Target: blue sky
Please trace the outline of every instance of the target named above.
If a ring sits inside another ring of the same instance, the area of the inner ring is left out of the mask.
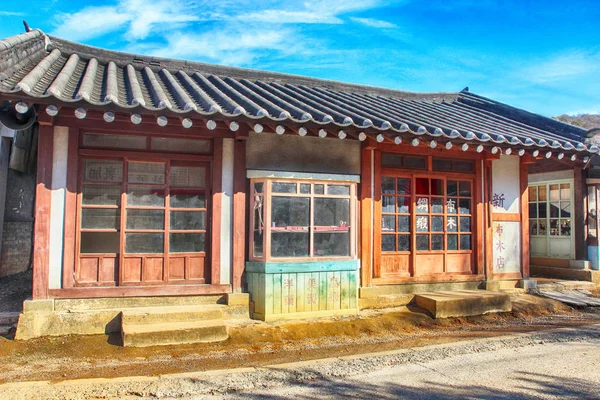
[[[115,0],[90,2],[67,0],[33,0],[19,2],[13,1],[4,2],[0,9],[0,38],[23,32],[21,20],[26,19],[31,27],[68,39],[110,49],[296,74],[418,92],[459,91],[466,86],[473,92],[548,116],[555,116],[564,113],[600,113],[600,5],[599,1],[468,0],[390,1],[380,0],[299,1],[223,0]]]

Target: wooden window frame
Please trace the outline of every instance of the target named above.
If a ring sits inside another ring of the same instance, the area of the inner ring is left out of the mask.
[[[357,253],[356,237],[357,233],[356,225],[358,220],[356,200],[357,192],[357,186],[355,182],[341,181],[331,181],[304,179],[266,178],[251,179],[250,186],[252,194],[250,198],[250,208],[251,212],[250,221],[251,233],[249,237],[250,261],[273,262],[295,262],[310,261],[314,262],[323,261],[348,260],[356,259]],[[308,228],[309,236],[309,257],[271,257],[271,240],[272,226],[271,217],[273,197],[287,197],[310,198],[310,207],[309,224]],[[350,235],[349,256],[314,256],[314,235],[316,231],[314,223],[314,200],[319,198],[349,199],[349,220],[348,231]],[[264,224],[263,231],[263,256],[259,257],[254,255],[254,238],[255,216],[254,209],[255,195],[262,197],[263,219]],[[272,183],[296,183],[296,193],[272,193]],[[350,190],[349,195],[327,195],[328,185],[339,186],[349,186]],[[310,194],[300,193],[300,184],[311,184]],[[254,194],[254,183],[263,183],[263,194]],[[314,194],[314,185],[324,184],[324,194]]]

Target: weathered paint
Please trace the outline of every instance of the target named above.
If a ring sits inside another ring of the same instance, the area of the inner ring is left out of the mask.
[[[60,127],[56,126],[54,130],[53,152],[52,159],[52,184],[50,222],[49,272],[49,288],[54,289],[61,288],[62,284],[62,274],[64,235],[65,207],[65,203],[67,176],[68,145],[69,131],[68,127]]]
[[[331,174],[317,173],[297,172],[281,171],[259,170],[247,170],[246,177],[250,179],[259,178],[269,178],[292,179],[318,180],[323,181],[339,181],[360,183],[360,175],[346,174]]]
[[[254,305],[253,318],[265,320],[270,320],[316,316],[352,314],[357,312],[357,299],[358,293],[357,278],[359,264],[357,260],[346,260],[344,261],[309,262],[296,263],[288,262],[246,262],[246,269],[247,287]]]

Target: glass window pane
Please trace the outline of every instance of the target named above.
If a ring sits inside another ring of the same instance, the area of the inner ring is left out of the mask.
[[[423,194],[427,195],[431,192],[430,191],[429,185],[430,181],[428,178],[417,178],[415,179],[416,189],[416,194],[419,195],[423,195]]]
[[[382,177],[382,189],[381,187],[382,194],[395,194],[394,178],[390,177]]]
[[[349,199],[315,198],[314,201],[314,225],[317,226],[340,227],[348,227],[349,223]]]
[[[555,185],[549,185],[550,195],[550,201],[557,201],[560,199],[559,186],[558,184],[553,184]]]
[[[127,190],[127,204],[131,206],[155,206],[160,207],[165,205],[164,199],[165,197],[164,193],[165,193],[164,189],[160,188],[153,187],[147,186],[129,186]]]
[[[570,200],[570,185],[568,184],[561,184],[560,187],[560,196],[561,200]]]
[[[410,226],[410,217],[408,216],[399,216],[398,219],[398,232],[409,232],[411,231]]]
[[[381,164],[385,166],[400,167],[402,167],[402,161],[403,157],[399,155],[386,153],[383,153],[381,159]]]
[[[416,235],[416,249],[419,250],[429,250],[429,235],[424,235],[420,234],[422,235]]]
[[[444,181],[440,179],[431,179],[431,194],[440,196],[444,195]]]
[[[122,182],[123,176],[123,161],[101,160],[85,160],[84,165],[84,181],[93,182]]]
[[[463,250],[471,250],[471,235],[469,234],[467,235],[460,235],[460,249]]]
[[[82,192],[82,205],[107,205],[116,206],[120,205],[121,193],[122,189],[121,186],[103,185],[84,184]]]
[[[165,163],[134,162],[128,162],[128,183],[163,184],[165,183]]]
[[[403,162],[404,160],[404,167],[408,168],[421,169],[426,169],[427,165],[426,164],[426,159],[423,157],[411,157],[405,156]]]
[[[416,231],[419,232],[428,232],[429,230],[429,217],[425,216],[418,216],[416,220]]]
[[[530,231],[530,235],[536,235],[539,233],[537,232],[538,226],[538,222],[536,219],[532,219],[529,221]]]
[[[263,257],[264,240],[263,231],[262,229],[255,229],[254,232],[253,244],[254,248],[253,249],[253,253],[254,257]]]
[[[529,201],[537,201],[537,187],[533,186],[531,187],[529,187]]]
[[[569,219],[561,219],[560,222],[561,236],[570,236],[571,234],[571,220]]]
[[[461,172],[473,172],[474,168],[474,164],[473,161],[454,161],[454,171]]]
[[[126,229],[138,229],[143,230],[147,229],[152,230],[164,230],[164,210],[147,210],[129,209],[126,213]]]
[[[432,235],[431,240],[431,250],[443,250],[444,248],[443,239],[444,241],[444,235]]]
[[[382,212],[387,213],[394,213],[395,211],[395,197],[393,196],[382,196]]]
[[[442,216],[433,216],[431,217],[432,229],[430,229],[434,232],[443,232],[443,225],[444,217]]]
[[[196,253],[205,251],[205,233],[171,233],[169,236],[169,251],[173,253],[192,252]]]
[[[396,235],[390,234],[385,234],[381,236],[382,240],[382,251],[387,252],[392,252],[396,250],[395,243]]]
[[[133,254],[148,253],[158,254],[164,252],[164,233],[125,233],[125,239],[126,243],[125,248],[125,253]]]
[[[297,185],[298,184],[294,183],[273,182],[272,185],[272,192],[275,193],[297,193]]]
[[[271,215],[272,227],[279,227],[288,229],[300,227],[308,230],[310,218],[310,199],[302,197],[292,197],[274,196],[272,199],[272,206]]]
[[[457,198],[448,198],[446,202],[446,212],[449,214],[456,214],[457,212],[458,203],[457,202]]]
[[[271,241],[271,256],[280,258],[285,257],[305,257],[309,256],[309,233],[300,231],[300,232],[287,231],[285,232],[272,232]]]
[[[543,186],[538,186],[538,201],[546,201],[547,199],[547,190],[545,185],[541,185]]]
[[[469,199],[459,199],[459,210],[460,214],[470,214],[471,212],[471,200]]]
[[[303,194],[310,194],[311,192],[311,185],[309,184],[300,184],[300,193]]]
[[[398,251],[410,251],[410,235],[398,235]]]
[[[350,187],[347,185],[332,185],[330,183],[327,187],[327,191],[329,195],[349,195],[350,193]]]
[[[448,217],[447,220],[447,227],[446,227],[448,232],[457,232],[458,230],[458,222],[457,217]]]
[[[458,250],[458,235],[447,235],[447,250]]]
[[[170,189],[170,208],[206,208],[205,195],[201,193],[196,193],[179,189]]]
[[[432,205],[431,208],[431,212],[435,214],[443,214],[444,212],[443,206],[444,204],[444,199],[441,197],[437,198],[432,198],[431,201]]]
[[[398,194],[404,194],[406,195],[411,194],[411,182],[410,178],[398,178],[397,181],[397,186],[398,186],[397,190]]]
[[[170,170],[170,187],[195,187],[204,188],[206,185],[206,168],[202,167],[174,166],[172,166]]]
[[[416,212],[419,213],[428,213],[429,211],[429,199],[426,197],[417,197],[416,200]]]
[[[463,196],[470,197],[471,195],[471,183],[468,181],[460,181],[459,184],[459,196]]]
[[[453,167],[452,162],[452,161],[447,159],[441,158],[437,158],[433,157],[432,164],[433,170],[438,171],[451,171]]]
[[[394,232],[396,231],[395,222],[395,217],[393,216],[388,216],[384,215],[383,217],[382,215],[382,228],[381,228],[383,232]]]
[[[533,218],[537,218],[537,204],[535,203],[529,203],[529,217]]]
[[[560,203],[561,207],[560,217],[563,218],[567,217],[567,218],[571,217],[571,203],[569,202],[562,202]]]
[[[462,217],[461,215],[460,220],[460,231],[463,232],[470,232],[471,230],[471,217]]]
[[[315,184],[314,187],[314,194],[324,194],[324,185],[322,184]]]
[[[254,225],[253,230],[254,234],[253,243],[254,246],[253,253],[255,257],[262,257],[264,253],[263,254],[264,238],[263,234],[264,232],[263,209],[262,204],[263,196],[255,196],[254,209]]]
[[[85,133],[82,142],[83,147],[107,148],[122,149],[146,150],[147,146],[147,138],[142,136],[118,135],[94,134]]]
[[[549,235],[552,236],[558,236],[560,235],[559,224],[559,220],[557,219],[551,219],[550,222],[550,230]]]
[[[153,137],[151,140],[151,149],[157,151],[176,152],[200,154],[210,153],[210,141],[206,140],[179,139],[171,138],[165,138]]]
[[[555,203],[550,203],[549,205],[550,213],[550,217],[553,218],[558,218],[559,216],[559,203],[557,202]]]
[[[320,232],[315,232],[314,237],[314,250],[313,252],[314,256],[350,256],[350,236],[349,232],[330,233]]]
[[[83,208],[81,216],[81,229],[120,229],[120,209],[87,209]]]
[[[547,221],[545,220],[538,220],[538,235],[542,235],[543,236],[547,235],[548,231],[547,230]]]
[[[81,232],[81,236],[80,253],[85,254],[112,253],[119,253],[120,245],[120,232]]]
[[[170,230],[206,230],[206,213],[203,211],[188,211],[184,212],[178,211],[172,211],[170,214]]]
[[[447,181],[447,195],[450,196],[457,196],[458,194],[458,186],[457,181],[449,181],[451,180]]]
[[[409,197],[398,197],[398,202],[397,200],[398,206],[398,213],[410,213],[411,198]]]
[[[254,184],[254,192],[257,193],[263,193],[264,183],[262,182],[257,182],[255,183]]]
[[[546,218],[547,216],[547,203],[543,202],[545,203],[538,203],[538,217],[541,218]]]

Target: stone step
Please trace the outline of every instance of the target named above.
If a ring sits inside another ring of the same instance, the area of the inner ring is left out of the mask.
[[[16,325],[0,325],[0,336],[5,336],[9,334],[12,329],[16,327]]]
[[[18,323],[19,316],[20,312],[0,312],[0,325],[11,325],[11,326]]]
[[[122,324],[138,325],[147,324],[155,324],[175,322],[197,321],[206,320],[219,320],[223,319],[224,313],[226,306],[218,305],[197,305],[195,306],[178,306],[156,307],[147,307],[132,309],[124,309],[122,313]]]
[[[531,275],[534,279],[536,277],[551,278],[563,280],[571,280],[593,282],[600,285],[600,271],[596,271],[587,269],[576,269],[564,267],[556,267],[536,265],[531,265],[530,268]]]
[[[228,339],[228,335],[227,328],[224,322],[219,320],[205,320],[201,321],[192,321],[148,324],[122,324],[122,342],[124,347],[143,347],[163,345],[184,344],[204,342],[216,342]]]
[[[426,310],[435,318],[459,317],[479,315],[495,312],[510,312],[512,308],[509,294],[499,292],[493,292],[481,290],[463,290],[461,291],[449,291],[422,293],[415,295],[415,301],[416,305]]]
[[[593,290],[597,287],[593,282],[585,281],[579,281],[564,280],[560,281],[556,281],[551,283],[546,283],[538,285],[537,290],[540,292],[561,292],[577,290]]]

